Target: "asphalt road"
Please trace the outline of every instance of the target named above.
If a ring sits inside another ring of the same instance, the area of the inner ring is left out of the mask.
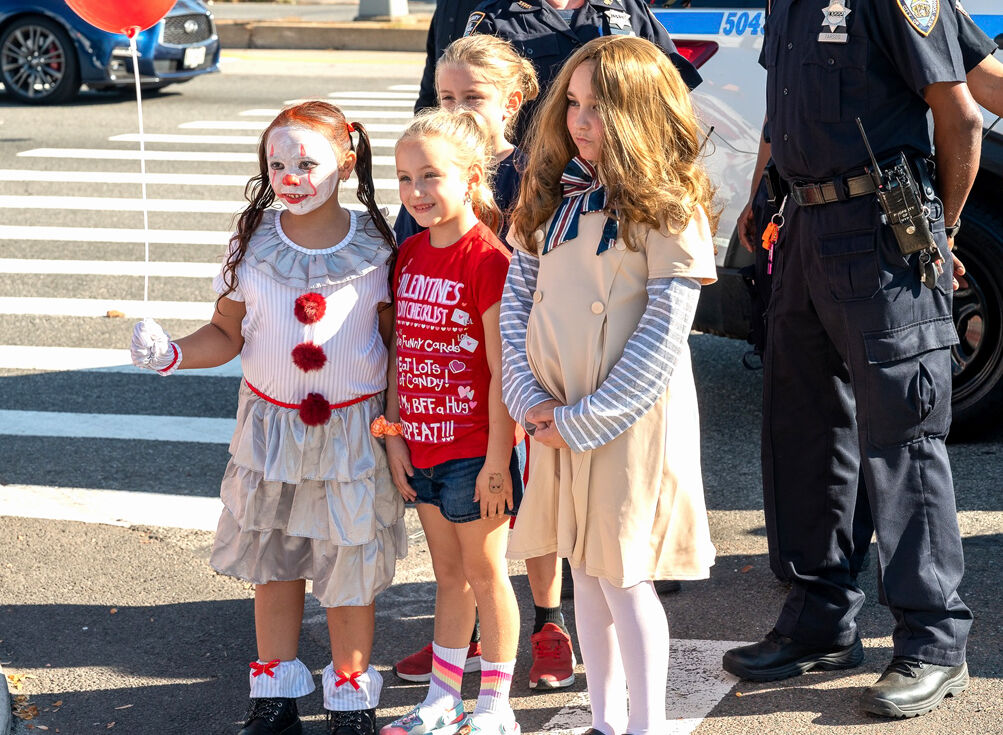
[[[73,105],[42,109],[19,107],[0,97],[0,496],[65,488],[88,500],[96,489],[184,504],[214,497],[227,459],[225,443],[210,438],[235,413],[237,377],[136,375],[111,358],[101,370],[84,370],[90,350],[125,350],[134,319],[104,316],[109,308],[129,313],[143,296],[142,277],[115,274],[111,263],[143,261],[143,246],[114,231],[143,227],[139,211],[121,211],[139,195],[137,160],[118,160],[111,151],[135,150],[135,142],[109,139],[136,132],[136,107],[127,97],[86,92]],[[22,517],[45,514],[31,507],[18,515],[0,515],[0,662],[40,713],[30,724],[65,733],[233,733],[246,701],[246,663],[254,654],[251,590],[241,582],[214,574],[206,564],[212,533],[154,523],[117,525]],[[855,705],[856,695],[878,675],[890,656],[891,615],[878,604],[873,573],[864,581],[868,599],[859,620],[867,654],[861,669],[765,685],[733,684],[692,661],[722,641],[754,640],[769,629],[785,591],[768,570],[758,471],[759,376],[739,364],[745,344],[698,334],[690,339],[701,402],[704,477],[712,529],[719,556],[710,581],[685,584],[682,592],[664,599],[677,652],[675,688],[667,698],[674,731],[709,735],[821,733],[1003,733],[1003,636],[1000,570],[1003,524],[1003,432],[951,448],[968,569],[962,593],[977,615],[968,652],[973,679],[971,691],[922,719],[893,723],[864,716]],[[383,113],[408,110],[406,104],[379,107],[364,100],[405,101],[420,76],[422,58],[416,54],[247,52],[229,54],[224,73],[165,91],[144,101],[146,131],[159,136],[255,136],[254,123],[288,99],[331,94],[366,122],[393,127],[406,121]],[[220,153],[253,153],[252,142],[190,139],[148,144],[167,159],[148,162],[150,174],[178,175],[177,183],[149,185],[149,198],[171,202],[149,217],[152,230],[226,233],[232,216],[211,203],[240,201],[241,188],[214,176],[249,177],[251,162],[212,160]],[[399,566],[399,584],[380,597],[375,663],[386,675],[380,722],[400,714],[423,696],[424,689],[395,681],[388,666],[425,642],[430,634],[433,590],[427,553],[412,511],[412,554]],[[521,654],[512,699],[526,732],[581,726],[584,675],[570,691],[539,695],[526,688],[528,644]],[[197,244],[198,237],[169,235],[151,246],[151,260],[179,264],[218,264],[222,243]],[[214,296],[204,273],[150,279],[151,300],[208,303]],[[314,602],[307,609],[301,658],[318,672],[327,658],[326,632]],[[691,689],[720,689],[704,720],[676,720],[691,709]],[[302,701],[309,734],[323,732],[319,694]],[[526,622],[531,611],[523,567],[511,565]],[[159,319],[171,334],[182,335],[202,323],[192,318]],[[395,133],[390,127],[372,137],[389,141],[375,152],[389,157]],[[171,435],[177,417],[191,418],[192,426]],[[477,679],[468,675],[463,693],[476,697]],[[377,178],[393,179],[390,166],[377,166]],[[381,194],[395,211],[393,186]],[[14,348],[59,347],[47,352]]]
[[[246,21],[251,20],[291,20],[311,22],[344,22],[354,20],[358,14],[360,4],[354,0],[319,3],[216,2],[210,7],[217,19]],[[410,15],[431,15],[435,7],[435,0],[409,0],[408,7]]]

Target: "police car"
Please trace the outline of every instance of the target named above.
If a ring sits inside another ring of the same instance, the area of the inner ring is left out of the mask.
[[[706,126],[715,126],[709,143],[707,165],[716,185],[723,212],[716,240],[719,283],[704,289],[697,315],[696,329],[744,339],[749,331],[750,299],[739,270],[752,263],[752,256],[739,244],[734,224],[748,199],[765,107],[765,71],[757,64],[764,32],[766,0],[654,0],[651,11],[670,33],[679,50],[697,66],[704,80],[692,98]],[[1003,124],[984,110],[986,134],[978,177],[962,216],[964,224],[957,238],[957,253],[967,268],[969,287],[955,293],[954,312],[960,343],[954,350],[953,433],[973,433],[997,424],[1003,405],[1003,208],[1000,204],[1003,190]],[[1003,4],[998,0],[964,0],[964,7],[980,27],[1003,48]]]

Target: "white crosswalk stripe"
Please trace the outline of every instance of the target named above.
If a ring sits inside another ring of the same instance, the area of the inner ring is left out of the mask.
[[[139,161],[142,156],[148,161],[174,161],[240,163],[257,163],[257,152],[148,150],[142,153],[138,150],[126,149],[81,149],[59,148],[40,148],[18,153],[19,157],[39,158],[117,160],[132,160]],[[373,166],[389,166],[394,164],[393,156],[373,156]],[[197,183],[195,175],[192,184]]]
[[[138,261],[75,260],[15,259],[0,258],[0,274],[96,275],[119,276],[141,276],[147,274],[153,277],[213,278],[220,269],[219,263],[169,262],[154,262],[146,263]]]
[[[132,366],[129,349],[109,349],[74,347],[28,346],[18,345],[0,345],[0,369],[10,370],[57,371],[93,371],[136,374],[159,379],[157,375],[148,370]],[[200,377],[222,377],[237,378],[241,377],[240,357],[224,365],[212,368],[183,370],[176,372],[176,376],[185,378]]]
[[[337,100],[355,99],[378,100],[398,100],[407,105],[413,107],[415,100],[415,96],[413,92],[418,90],[416,89],[412,91],[356,91],[346,92],[342,91],[329,93],[328,97]]]
[[[34,240],[84,242],[143,243],[146,236],[152,244],[184,244],[225,246],[230,240],[232,232],[228,231],[178,230],[153,229],[147,234],[141,229],[121,228],[61,227],[43,225],[35,226],[22,226],[0,225],[0,241],[9,240]]]
[[[92,438],[118,440],[137,440],[226,444],[231,440],[236,423],[235,419],[210,418],[183,416],[163,416],[129,415],[106,413],[70,413],[50,411],[28,411],[0,410],[0,424],[3,434],[14,436],[28,436],[74,438]]]
[[[258,160],[255,152],[147,150],[143,154],[137,149],[107,149],[39,148],[17,153],[18,157],[33,158],[123,160],[132,160],[139,161],[142,156],[148,161],[226,162],[233,163],[253,163]]]
[[[84,317],[108,317],[109,312],[118,312],[124,315],[124,319],[137,320],[149,317],[156,319],[176,319],[210,321],[215,304],[184,301],[149,301],[121,299],[105,299],[26,297],[0,297],[0,314],[9,314]]]
[[[247,182],[247,176],[203,173],[196,174],[154,173],[147,172],[145,178],[139,171],[117,172],[46,170],[28,169],[0,169],[0,181],[80,183],[115,184],[141,184],[144,179],[148,185],[199,186],[230,186],[243,188]]]
[[[162,199],[148,198],[145,202],[140,198],[43,196],[45,195],[18,195],[10,196],[0,195],[0,209],[58,209],[118,211],[141,212],[144,207],[151,212],[173,212],[234,214],[241,212],[247,202],[180,199]]]
[[[183,123],[177,126],[181,129],[222,130],[264,130],[275,115],[269,113],[268,120],[257,121],[245,120],[230,121],[222,120],[194,121]],[[372,123],[362,120],[368,133],[402,133],[407,126],[403,123]]]
[[[147,144],[177,143],[187,145],[241,145],[256,146],[259,141],[259,136],[248,135],[244,136],[236,135],[231,136],[223,135],[216,135],[154,134],[148,133],[143,138]],[[370,138],[370,142],[373,148],[394,148],[397,139],[386,138]],[[141,136],[137,133],[127,133],[109,137],[108,141],[117,142],[139,142]]]

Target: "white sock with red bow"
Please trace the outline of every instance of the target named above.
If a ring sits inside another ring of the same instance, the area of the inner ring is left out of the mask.
[[[258,661],[250,663],[250,698],[295,698],[311,693],[315,688],[313,677],[308,667],[297,658],[290,661],[281,661],[277,659],[268,662]]]
[[[333,664],[328,664],[323,673],[324,708],[333,711],[354,711],[372,709],[378,707],[383,681],[382,676],[371,664],[366,671],[354,672],[334,669]]]

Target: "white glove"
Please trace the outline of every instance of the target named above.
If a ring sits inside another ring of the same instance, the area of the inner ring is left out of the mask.
[[[172,342],[161,326],[151,319],[145,319],[134,326],[131,342],[131,358],[134,365],[138,367],[154,370],[164,376],[172,374],[180,365],[182,357],[181,351],[177,344]]]

